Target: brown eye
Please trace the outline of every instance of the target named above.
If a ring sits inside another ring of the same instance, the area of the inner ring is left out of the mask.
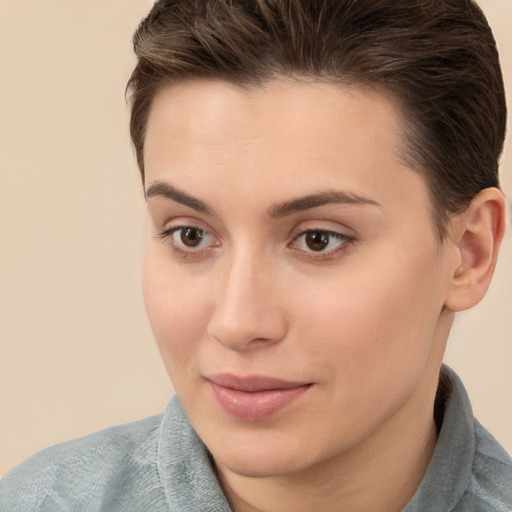
[[[305,243],[307,247],[311,250],[316,252],[324,250],[329,244],[330,238],[332,238],[328,232],[322,231],[310,231],[305,234]]]
[[[183,244],[187,247],[194,248],[199,246],[204,237],[205,233],[203,230],[196,228],[191,227],[187,228],[182,228],[180,231],[180,239]]]
[[[292,243],[291,247],[300,251],[305,255],[313,259],[319,259],[323,260],[336,258],[337,256],[341,255],[343,251],[351,246],[355,237],[334,231],[321,229],[308,229],[299,234]]]

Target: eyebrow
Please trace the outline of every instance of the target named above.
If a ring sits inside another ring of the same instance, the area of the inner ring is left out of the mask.
[[[170,185],[170,184],[159,181],[156,181],[151,184],[145,192],[146,201],[149,198],[158,196],[163,197],[184,205],[204,214],[214,215],[214,210],[204,201],[194,197]]]
[[[332,190],[327,190],[299,198],[272,206],[268,211],[269,215],[273,218],[281,217],[314,208],[330,204],[370,205],[377,206],[381,206],[378,202],[351,192]]]
[[[381,206],[378,202],[351,192],[332,190],[327,190],[316,193],[273,205],[266,211],[271,218],[278,218],[326,205],[332,204]],[[178,189],[167,183],[159,181],[156,181],[150,185],[145,193],[146,200],[152,197],[163,197],[184,205],[204,214],[211,215],[215,215],[215,210],[206,202],[200,199],[194,197]]]

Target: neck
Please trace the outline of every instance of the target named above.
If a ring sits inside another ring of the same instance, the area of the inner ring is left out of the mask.
[[[407,442],[416,449],[411,450],[403,446],[399,457],[390,457],[385,453],[360,454],[361,458],[340,464],[340,460],[331,460],[311,469],[306,473],[283,477],[253,479],[231,474],[223,468],[218,468],[220,480],[232,509],[236,512],[281,512],[285,510],[307,511],[318,510],[329,512],[339,511],[341,502],[344,510],[352,512],[363,512],[374,509],[376,503],[380,512],[399,512],[413,496],[420,483],[429,463],[436,441],[436,429],[432,420],[421,437],[421,441],[408,437]]]

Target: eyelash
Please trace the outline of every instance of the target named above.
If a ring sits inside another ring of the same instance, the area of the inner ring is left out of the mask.
[[[293,239],[287,247],[296,248],[298,241],[303,237],[314,234],[321,235],[329,239],[328,244],[334,239],[340,242],[334,249],[326,251],[323,250],[316,252],[312,249],[308,250],[298,248],[302,253],[307,254],[306,258],[316,261],[322,261],[335,258],[348,249],[353,245],[355,238],[345,234],[330,230],[316,228],[303,230],[294,235]],[[180,257],[186,259],[201,259],[201,257],[212,250],[216,246],[196,249],[193,248],[187,249],[173,238],[173,235],[187,229],[195,230],[209,237],[213,236],[205,230],[196,226],[190,225],[183,225],[170,228],[156,234],[159,239],[166,240],[171,249]]]

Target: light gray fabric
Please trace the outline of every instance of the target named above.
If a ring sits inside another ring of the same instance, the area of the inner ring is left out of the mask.
[[[456,374],[444,365],[442,372],[448,376],[451,384],[446,402],[442,426],[433,456],[420,487],[403,512],[435,511],[444,512],[512,512],[512,461],[510,457],[489,432],[474,418],[469,399],[462,383]]]
[[[0,481],[0,512],[196,512],[230,512],[229,507],[212,467],[210,455],[192,428],[177,399],[173,397],[164,414],[105,430],[92,435],[48,448],[16,467]],[[403,512],[512,512],[512,460],[490,434],[473,418],[469,401],[461,382],[451,370],[444,368],[452,382],[451,391],[446,403],[442,428],[431,463],[419,489]]]

